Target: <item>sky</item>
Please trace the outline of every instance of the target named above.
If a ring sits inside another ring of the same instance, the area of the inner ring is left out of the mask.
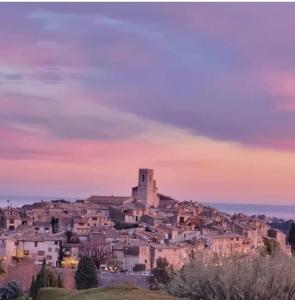
[[[136,185],[138,168],[154,168],[159,191],[181,200],[192,200],[208,202],[236,202],[274,204],[295,204],[295,4],[291,3],[106,3],[30,3],[0,3],[0,195],[35,195],[85,197],[95,194],[104,195],[130,195],[132,187]]]

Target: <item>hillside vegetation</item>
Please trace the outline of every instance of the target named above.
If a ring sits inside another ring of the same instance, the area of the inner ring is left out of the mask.
[[[84,290],[76,291],[59,288],[43,288],[38,292],[37,300],[136,300],[140,299],[161,300],[175,300],[176,298],[166,294],[134,287],[126,286],[119,287],[99,288]]]

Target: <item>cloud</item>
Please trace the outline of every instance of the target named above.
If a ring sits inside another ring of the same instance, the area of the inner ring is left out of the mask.
[[[140,135],[144,130],[128,120],[117,118],[118,112],[122,115],[130,115],[144,122],[155,122],[186,130],[197,136],[205,136],[216,140],[238,142],[245,145],[279,148],[278,139],[291,140],[295,138],[291,129],[294,125],[292,105],[292,79],[285,74],[292,74],[294,41],[292,32],[294,9],[293,5],[227,4],[186,4],[104,5],[100,4],[78,5],[51,4],[47,5],[32,5],[27,8],[20,6],[15,13],[23,26],[24,39],[15,41],[7,40],[8,34],[4,31],[5,41],[0,50],[12,71],[0,72],[3,91],[10,93],[17,88],[20,93],[48,97],[56,101],[69,103],[73,93],[78,93],[82,107],[85,98],[96,105],[97,114],[71,114],[66,109],[41,122],[33,122],[35,126],[48,129],[52,134],[62,137],[115,138],[133,136]],[[99,112],[101,106],[117,112],[105,119]],[[59,107],[52,104],[47,107],[49,115]],[[25,69],[13,70],[12,66],[25,65]],[[68,98],[61,101],[59,96]],[[273,23],[274,16],[278,22]]]

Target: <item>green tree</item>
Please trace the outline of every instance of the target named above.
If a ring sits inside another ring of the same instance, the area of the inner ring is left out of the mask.
[[[158,289],[160,284],[167,284],[170,282],[171,278],[170,274],[173,271],[166,258],[159,257],[156,261],[156,268],[155,268],[151,271],[150,284],[150,288],[153,289]]]
[[[295,223],[293,222],[290,228],[288,238],[288,242],[291,246],[293,253],[295,250]]]
[[[77,270],[75,276],[75,280],[77,289],[86,289],[93,288],[97,287],[98,283],[97,278],[97,270],[95,265],[93,261],[90,257],[86,256],[82,256],[79,262]]]
[[[63,288],[63,284],[62,280],[60,276],[60,274],[58,274],[57,281],[57,287],[59,288]]]
[[[58,231],[59,223],[59,219],[54,217],[52,217],[51,222],[50,221],[52,227],[52,231],[53,233],[57,233]]]
[[[58,261],[58,266],[61,267],[62,262],[64,258],[64,251],[61,241],[59,245]]]
[[[30,291],[30,295],[32,298],[34,300],[36,299],[39,289],[45,287],[61,287],[62,285],[60,277],[58,280],[58,276],[46,266],[46,262],[45,258],[44,258],[41,269],[40,270],[36,277],[36,279],[33,277],[31,284]]]
[[[34,295],[38,294],[36,292],[36,283],[35,276],[32,277],[32,278],[29,294],[32,298],[33,296]]]

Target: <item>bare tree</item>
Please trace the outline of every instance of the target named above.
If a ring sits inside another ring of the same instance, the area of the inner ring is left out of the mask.
[[[96,266],[96,267],[99,271],[101,265],[105,263],[111,255],[111,249],[109,245],[107,244],[105,240],[98,240],[94,241],[91,241],[85,244],[84,252],[83,254],[91,258]]]

